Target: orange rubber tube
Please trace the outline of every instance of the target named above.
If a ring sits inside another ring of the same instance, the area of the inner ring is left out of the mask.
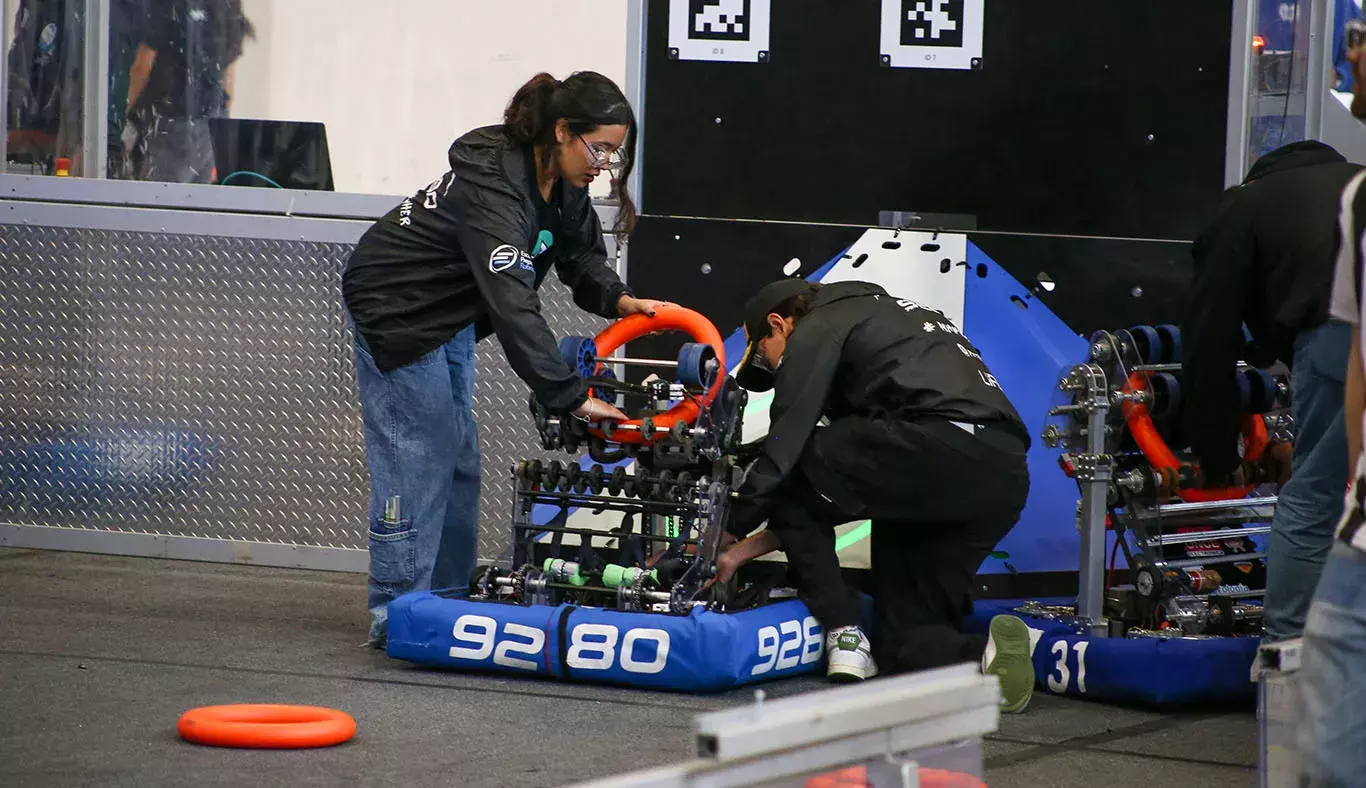
[[[323,707],[268,704],[238,704],[200,707],[185,712],[179,719],[178,730],[181,737],[194,743],[222,747],[270,749],[294,749],[332,746],[351,740],[356,730],[356,722],[351,716],[338,710]]]
[[[922,767],[918,769],[920,785],[924,788],[987,788],[986,783],[973,775],[939,769]],[[804,784],[804,788],[865,788],[869,785],[866,767],[856,766],[808,778]]]
[[[1131,435],[1149,463],[1159,471],[1168,471],[1174,475],[1179,473],[1181,463],[1162,438],[1152,421],[1148,408],[1140,402],[1125,401],[1121,408]],[[1270,442],[1264,420],[1255,414],[1240,416],[1240,425],[1244,440],[1244,461],[1254,462],[1260,459]],[[1216,488],[1178,488],[1177,495],[1185,502],[1206,502],[1244,498],[1256,488],[1252,484],[1238,487]],[[1147,381],[1147,373],[1132,373],[1123,389],[1126,394],[1143,390]]]
[[[652,417],[657,436],[662,437],[678,422],[690,423],[695,420],[703,408],[711,404],[723,385],[726,376],[725,355],[722,338],[713,324],[703,315],[687,308],[675,306],[662,306],[657,308],[654,316],[635,314],[617,321],[598,334],[594,339],[597,355],[605,358],[628,342],[652,334],[673,330],[684,331],[696,342],[712,346],[720,366],[713,386],[699,400],[687,397],[664,413]],[[609,440],[623,444],[647,444],[642,432],[614,429]],[[617,423],[615,426],[641,426],[640,418]],[[606,437],[600,428],[594,427],[588,431],[596,437]]]

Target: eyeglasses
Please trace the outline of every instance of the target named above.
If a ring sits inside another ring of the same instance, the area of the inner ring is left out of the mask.
[[[591,143],[584,138],[580,136],[588,152],[589,160],[593,167],[600,169],[605,169],[619,174],[625,168],[628,158],[623,150],[618,149],[613,151],[600,143]]]

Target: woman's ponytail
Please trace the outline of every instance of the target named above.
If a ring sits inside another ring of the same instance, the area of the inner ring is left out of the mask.
[[[545,145],[553,139],[554,126],[559,114],[555,111],[555,94],[561,83],[548,73],[540,73],[533,77],[517,91],[505,110],[504,124],[507,135],[517,143],[525,145]]]

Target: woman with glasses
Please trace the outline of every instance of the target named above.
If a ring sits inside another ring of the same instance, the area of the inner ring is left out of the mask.
[[[552,266],[582,309],[609,318],[652,312],[664,302],[636,299],[608,265],[601,223],[590,201],[588,186],[606,170],[617,178],[620,207],[614,231],[620,239],[632,230],[637,213],[626,187],[637,132],[634,112],[619,87],[599,73],[579,72],[562,81],[541,73],[518,90],[507,107],[502,125],[475,129],[456,140],[449,151],[450,171],[399,205],[367,231],[350,258],[343,279],[344,299],[356,329],[356,369],[371,485],[369,525],[371,644],[381,646],[387,637],[387,602],[412,590],[464,588],[475,563],[481,462],[472,402],[475,342],[495,333],[514,371],[547,409],[591,421],[626,418],[610,403],[588,397],[586,382],[561,359],[555,339],[542,316],[537,290]],[[521,401],[508,401],[507,408],[521,411]]]

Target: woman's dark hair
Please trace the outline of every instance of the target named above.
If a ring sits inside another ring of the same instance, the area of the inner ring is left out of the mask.
[[[505,131],[514,142],[540,148],[547,163],[556,145],[555,130],[558,120],[565,119],[570,133],[581,135],[605,125],[626,125],[628,130],[622,150],[627,162],[616,183],[619,204],[618,215],[613,231],[621,239],[634,230],[638,211],[626,185],[634,167],[637,127],[636,118],[627,98],[612,80],[596,72],[580,71],[561,81],[546,73],[537,74],[517,91],[507,107],[504,116]]]
[[[816,295],[815,291],[811,291],[798,294],[786,299],[769,311],[785,318],[793,319],[794,325],[807,315],[810,311]],[[765,324],[767,333],[761,339],[772,335],[772,326]]]

